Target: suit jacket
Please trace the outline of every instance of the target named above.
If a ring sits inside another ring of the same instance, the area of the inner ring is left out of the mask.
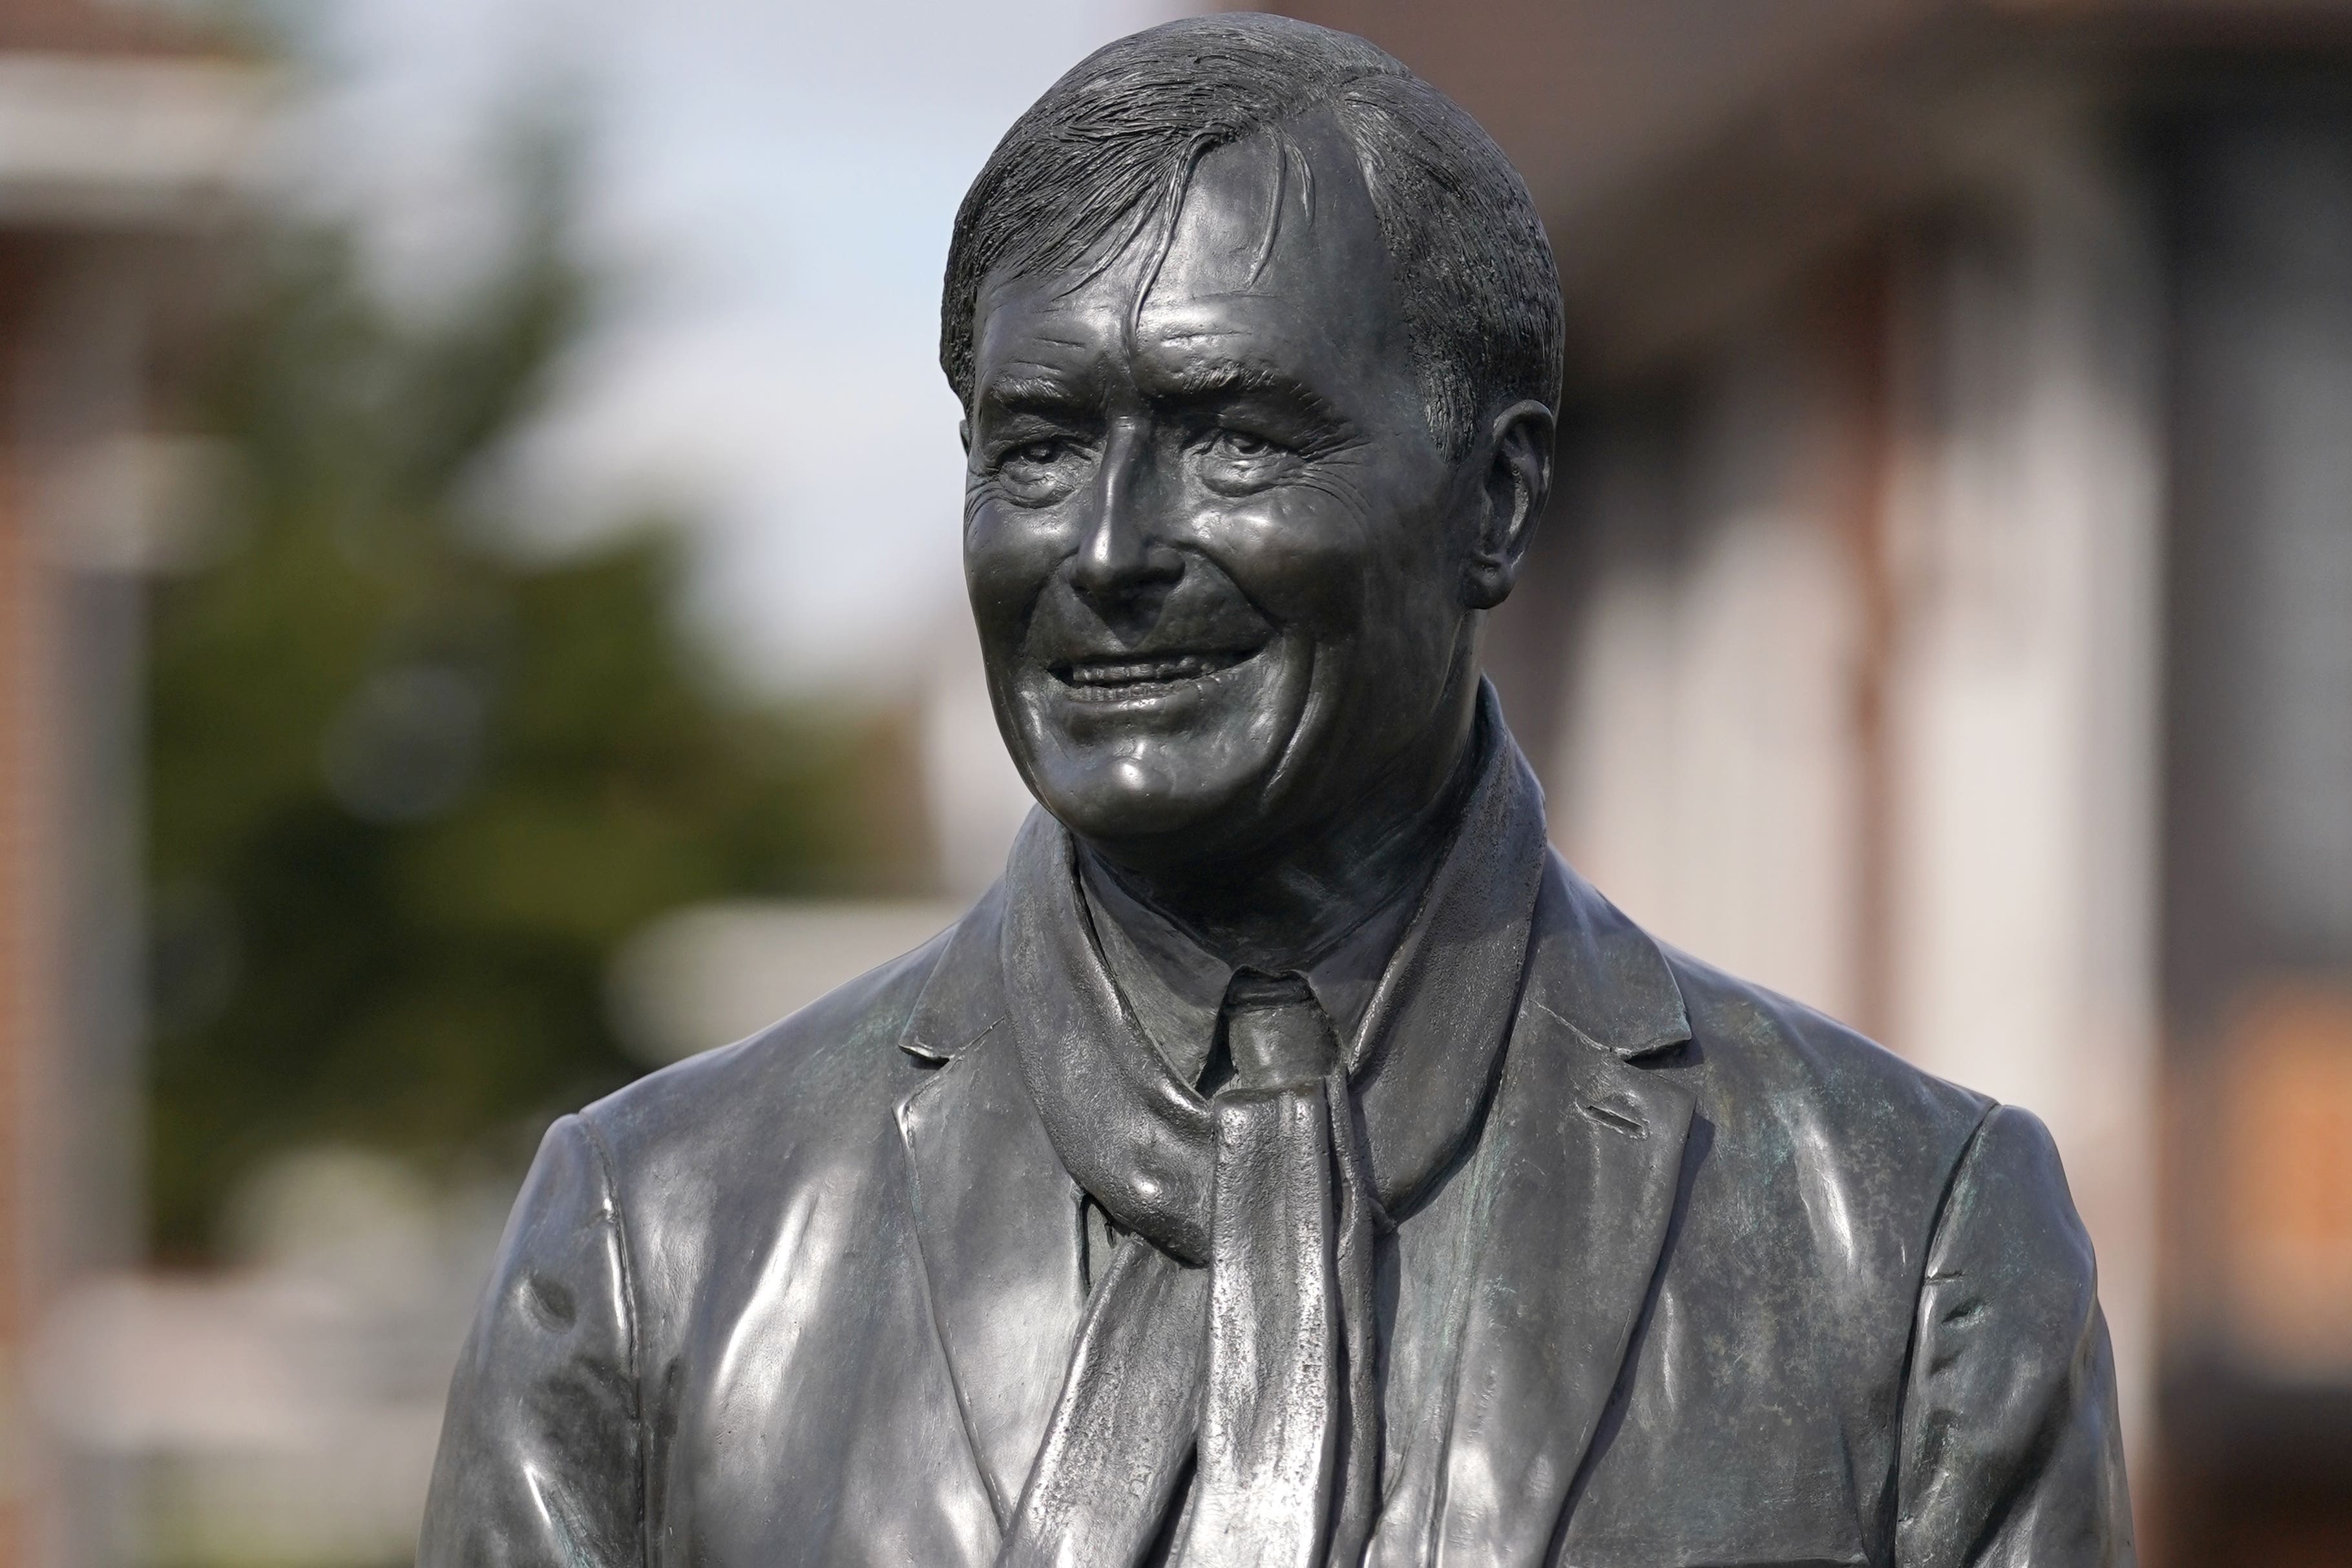
[[[2091,1254],[2048,1134],[2033,1116],[1927,1076],[1824,1017],[1656,945],[1552,855],[1539,896],[1521,999],[1479,1143],[1478,1246],[1465,1291],[1426,1562],[1624,1568],[1746,1564],[2103,1565],[2133,1560],[2110,1359]],[[1055,1404],[1083,1307],[1081,1197],[1037,1124],[1005,1025],[995,893],[948,933],[745,1042],[664,1070],[551,1128],[517,1206],[454,1384],[423,1537],[424,1565],[988,1564]]]

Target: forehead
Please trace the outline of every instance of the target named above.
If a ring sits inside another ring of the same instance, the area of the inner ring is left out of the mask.
[[[1103,267],[992,281],[981,290],[975,343],[977,382],[984,397],[993,377],[1077,372],[1082,363],[1116,352],[1143,379],[1218,359],[1255,360],[1316,381],[1382,382],[1409,361],[1393,298],[1389,257],[1357,157],[1331,115],[1325,111],[1207,153],[1192,174],[1170,222],[1150,225]]]

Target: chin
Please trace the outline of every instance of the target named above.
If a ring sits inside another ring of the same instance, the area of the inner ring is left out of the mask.
[[[1022,680],[1012,715],[1000,714],[1001,727],[1034,793],[1051,814],[1089,842],[1139,846],[1180,840],[1186,852],[1208,852],[1260,840],[1276,784],[1307,706],[1307,662],[1283,659],[1269,650],[1213,673],[1112,691],[1076,689],[1048,670],[1032,670]]]
[[[1132,746],[1045,744],[1027,773],[1041,804],[1070,831],[1091,842],[1140,846],[1175,841],[1187,851],[1212,852],[1224,844],[1252,841],[1259,822],[1276,757],[1235,756],[1219,746],[1160,739]]]

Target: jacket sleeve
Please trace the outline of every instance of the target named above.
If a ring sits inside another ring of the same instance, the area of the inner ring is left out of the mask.
[[[617,1568],[642,1563],[642,1469],[627,1251],[606,1166],[592,1132],[579,1118],[567,1115],[549,1129],[517,1203],[453,1381],[427,1502],[418,1556],[420,1568]]]
[[[2097,1301],[2095,1258],[2047,1129],[2028,1112],[1998,1106],[1988,1114],[1961,1159],[1928,1252],[1913,1331],[1914,1345],[1901,1431],[1897,1560],[1903,1568],[2125,1568],[2135,1561],[2108,1333]]]

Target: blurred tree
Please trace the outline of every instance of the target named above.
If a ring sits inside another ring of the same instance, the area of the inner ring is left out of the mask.
[[[870,717],[755,706],[723,695],[673,625],[674,535],[651,528],[590,558],[531,565],[499,547],[478,497],[483,466],[535,410],[561,356],[590,322],[591,288],[565,253],[568,183],[549,142],[525,162],[512,241],[499,264],[452,310],[423,325],[372,296],[348,235],[308,230],[278,242],[250,309],[228,339],[215,427],[237,454],[222,517],[236,548],[216,565],[159,590],[152,628],[150,805],[156,941],[150,1183],[153,1240],[160,1256],[203,1256],[223,1197],[241,1174],[272,1153],[331,1139],[429,1155],[478,1145],[619,1084],[633,1073],[602,1004],[608,952],[650,915],[699,898],[877,885],[915,871],[901,725]]]

